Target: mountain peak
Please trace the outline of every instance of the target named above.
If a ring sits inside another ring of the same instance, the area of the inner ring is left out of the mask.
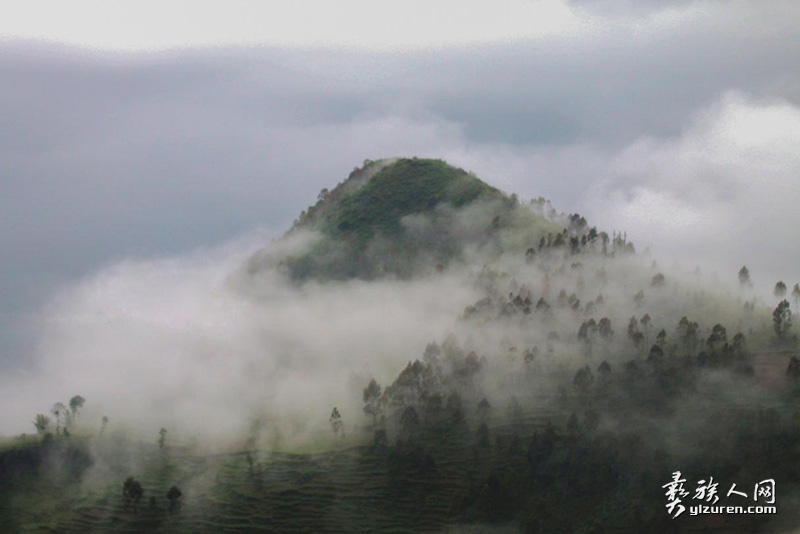
[[[454,167],[439,159],[424,159],[415,157],[382,159],[377,161],[365,160],[363,168],[356,168],[348,178],[331,191],[323,189],[316,204],[303,213],[295,224],[295,228],[313,228],[330,235],[355,234],[362,238],[368,238],[377,233],[395,233],[400,230],[402,218],[411,215],[430,212],[440,204],[449,204],[458,208],[479,198],[500,200],[507,198],[500,191],[460,168]]]
[[[471,173],[438,159],[408,158],[392,158],[366,162],[332,190],[323,189],[314,205],[302,213],[286,236],[303,231],[316,232],[319,238],[306,251],[283,259],[282,266],[293,280],[324,279],[376,278],[387,275],[405,278],[440,269],[462,258],[467,247],[499,254],[509,243],[501,243],[504,230],[524,230],[527,242],[518,245],[531,246],[547,228],[551,232],[554,226],[527,209],[522,209],[514,195],[508,196]]]

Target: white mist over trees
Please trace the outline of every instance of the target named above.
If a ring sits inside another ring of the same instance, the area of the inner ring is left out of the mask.
[[[575,357],[606,358],[621,351],[632,356],[648,356],[652,343],[672,338],[688,347],[706,338],[713,324],[699,322],[703,317],[715,317],[732,331],[746,333],[769,320],[769,312],[745,313],[729,294],[731,286],[705,277],[660,269],[650,259],[631,254],[633,247],[620,232],[599,232],[579,216],[567,217],[550,210],[550,219],[534,219],[542,201],[534,201],[532,209],[513,202],[503,209],[490,202],[444,213],[433,227],[466,244],[448,269],[423,269],[406,279],[345,280],[325,283],[310,280],[299,286],[286,280],[279,267],[285,258],[312,249],[323,237],[302,229],[258,252],[257,270],[240,269],[255,247],[251,240],[177,260],[117,264],[60,296],[50,307],[36,380],[12,383],[2,390],[16,399],[15,408],[4,413],[6,427],[22,429],[44,400],[78,389],[91,400],[80,419],[97,422],[104,414],[133,427],[170,428],[170,436],[233,436],[246,434],[256,419],[285,437],[303,435],[326,425],[326,406],[337,405],[344,414],[366,414],[376,422],[375,391],[365,407],[360,396],[372,376],[386,384],[407,361],[421,358],[427,344],[443,340],[451,332],[477,352],[498,361],[533,353],[568,364]],[[514,316],[517,310],[531,310],[515,321],[543,316],[522,330],[489,321],[495,314]],[[417,236],[431,224],[424,215],[403,219],[406,230]],[[81,398],[73,397],[69,407],[58,411],[56,427],[65,412],[77,418]],[[775,318],[783,336],[789,316],[782,310]],[[516,349],[516,356],[496,353],[499,346]],[[689,328],[675,331],[687,316]],[[318,204],[332,201],[330,191]]]
[[[196,520],[202,502],[218,502],[216,492],[237,480],[271,507],[276,496],[322,490],[312,475],[290,475],[302,488],[279,492],[270,478],[288,462],[317,462],[310,449],[349,477],[390,478],[379,490],[393,496],[406,476],[415,494],[451,499],[450,491],[466,491],[443,513],[436,506],[420,513],[436,523],[466,517],[531,525],[544,516],[548,525],[576,525],[577,518],[558,507],[542,517],[542,503],[563,491],[565,500],[586,492],[606,504],[606,491],[639,492],[647,476],[665,476],[663,461],[652,467],[644,458],[654,454],[693,462],[713,457],[728,469],[756,450],[767,451],[759,466],[780,467],[787,458],[773,454],[794,431],[782,417],[790,405],[763,410],[763,402],[798,381],[797,342],[785,283],[775,285],[776,308],[762,304],[752,286],[747,266],[731,272],[727,280],[662,265],[649,251],[639,252],[624,230],[601,230],[578,213],[561,214],[539,198],[529,201],[503,193],[470,173],[437,160],[399,158],[366,162],[305,210],[284,237],[266,245],[249,241],[179,260],[117,264],[60,296],[51,309],[39,373],[2,391],[21,405],[3,416],[29,421],[47,398],[70,398],[33,418],[42,452],[60,458],[58,476],[83,478],[88,486],[124,481],[121,513],[179,522]],[[709,433],[697,410],[721,419],[736,438],[733,450],[708,445],[725,434]],[[349,482],[330,478],[323,491],[344,497]],[[720,409],[739,412],[759,422],[751,428]],[[541,474],[550,468],[563,473],[561,484]],[[456,468],[466,474],[456,483],[442,472]]]

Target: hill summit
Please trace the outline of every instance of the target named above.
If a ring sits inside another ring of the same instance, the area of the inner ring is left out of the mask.
[[[413,158],[395,158],[366,162],[332,190],[323,189],[316,203],[303,212],[288,232],[287,237],[307,230],[319,236],[305,251],[285,258],[280,264],[294,281],[302,281],[313,278],[321,280],[370,279],[386,276],[406,278],[443,269],[452,263],[465,260],[469,253],[497,255],[508,249],[535,244],[540,236],[556,227],[529,209],[522,209],[515,195],[509,196],[463,169],[452,166],[441,160]],[[257,254],[248,267],[258,270]]]

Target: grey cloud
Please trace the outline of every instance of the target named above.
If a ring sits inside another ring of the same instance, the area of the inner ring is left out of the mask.
[[[523,197],[548,196],[561,200],[569,188],[569,202],[555,202],[557,208],[580,212],[604,230],[626,231],[640,251],[651,247],[658,262],[690,269],[700,265],[706,272],[716,271],[720,279],[735,283],[737,270],[744,264],[749,266],[761,296],[771,299],[771,288],[778,279],[795,280],[800,268],[792,243],[797,240],[799,194],[795,178],[800,170],[796,148],[800,135],[800,106],[781,99],[761,99],[733,91],[693,113],[683,132],[672,139],[645,135],[620,150],[577,145],[556,148],[498,149],[485,148],[462,154],[460,159],[470,161],[486,175],[505,175],[507,189],[519,192]]]
[[[669,9],[682,9],[687,7],[696,6],[701,3],[700,0],[568,0],[568,4],[607,15],[615,15],[640,16],[655,13]]]
[[[604,172],[614,155],[644,138],[679,139],[695,111],[707,108],[729,89],[739,89],[754,98],[779,97],[790,103],[800,104],[800,35],[796,31],[800,10],[791,2],[760,4],[711,2],[679,25],[630,27],[610,17],[606,31],[542,41],[525,41],[492,46],[399,53],[374,53],[324,50],[226,49],[131,55],[81,51],[40,44],[5,42],[0,47],[0,217],[2,329],[26,340],[0,342],[0,362],[32,349],[37,310],[55,288],[117,260],[167,255],[226,240],[258,225],[266,226],[277,236],[323,187],[334,185],[364,159],[407,154],[447,158],[507,190],[527,196],[548,195],[562,211],[575,210],[599,175],[614,182],[608,190],[627,190],[638,178]]]

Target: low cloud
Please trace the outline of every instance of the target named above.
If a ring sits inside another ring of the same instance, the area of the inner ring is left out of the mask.
[[[747,263],[762,290],[770,289],[779,278],[797,276],[800,270],[792,245],[800,236],[800,193],[795,178],[800,172],[800,156],[796,149],[800,140],[800,108],[785,101],[759,101],[738,93],[728,93],[712,106],[698,113],[679,138],[672,140],[642,139],[608,159],[606,172],[582,202],[597,222],[628,230],[635,240],[639,238],[658,251],[662,257],[711,266],[724,271],[719,274],[734,281],[739,267]]]
[[[617,13],[604,11],[603,2],[576,2],[572,9],[592,8],[593,25],[585,31],[493,45],[391,53],[325,49],[223,48],[138,55],[105,53],[39,43],[4,41],[0,49],[0,114],[6,118],[0,131],[0,247],[4,252],[0,265],[0,369],[28,368],[39,336],[40,309],[56,290],[126,258],[144,260],[174,255],[223,242],[263,224],[279,235],[324,187],[332,187],[365,159],[404,155],[442,158],[524,198],[546,196],[561,211],[578,211],[603,228],[627,231],[637,244],[650,247],[662,258],[718,263],[721,277],[747,262],[758,285],[798,272],[789,244],[794,237],[796,157],[784,149],[794,137],[792,120],[800,103],[797,2],[665,2],[667,16],[640,16],[630,1]]]
[[[469,145],[455,143],[441,148],[443,157],[482,176],[506,191],[519,193],[523,199],[545,196],[560,210],[580,213],[604,231],[625,231],[639,249],[650,248],[658,260],[716,271],[720,277],[735,282],[739,267],[748,265],[760,292],[765,296],[779,278],[792,285],[800,269],[791,244],[797,239],[800,225],[800,191],[795,184],[800,170],[800,157],[796,149],[800,140],[800,107],[783,99],[764,99],[731,90],[705,107],[696,109],[680,134],[667,137],[644,136],[618,149],[580,143],[556,147],[514,147],[506,145]]]
[[[331,405],[359,418],[358,386],[371,374],[386,382],[409,360],[419,357],[427,342],[440,340],[455,326],[453,318],[477,298],[473,291],[447,276],[414,283],[358,281],[292,288],[276,275],[264,275],[243,285],[238,277],[247,257],[267,239],[261,234],[228,245],[170,259],[116,263],[63,292],[44,309],[35,368],[7,375],[1,386],[3,405],[15,407],[2,413],[0,425],[6,432],[26,431],[35,412],[46,412],[52,403],[79,394],[87,398],[87,421],[104,415],[152,430],[166,425],[180,435],[244,435],[255,417],[264,417],[291,437],[325,426]],[[571,205],[604,230],[624,229],[639,248],[652,247],[656,261],[719,269],[719,277],[733,284],[739,267],[747,263],[759,290],[765,294],[780,276],[791,285],[800,269],[791,246],[800,227],[800,200],[794,179],[800,171],[800,160],[795,149],[800,138],[800,108],[786,101],[758,99],[732,91],[696,113],[680,135],[673,138],[643,137],[618,151],[582,144],[551,150],[467,144],[461,127],[434,119],[367,118],[347,129],[341,144],[362,143],[375,149],[406,144],[404,149],[440,156],[524,197],[543,195],[556,199],[556,208]],[[272,244],[265,261],[274,265],[292,243]],[[589,174],[594,182],[574,192],[563,187]],[[371,145],[369,133],[381,128],[385,135]],[[318,135],[325,136],[325,126],[317,127]]]
[[[160,427],[166,427],[176,439],[224,437],[226,444],[242,443],[255,420],[266,422],[266,429],[292,441],[324,428],[331,409],[336,404],[349,424],[361,422],[360,393],[370,376],[388,381],[407,361],[420,357],[427,342],[441,339],[455,326],[454,318],[474,298],[473,291],[447,278],[412,283],[355,281],[344,283],[292,287],[274,270],[266,269],[255,278],[241,278],[242,267],[263,235],[181,257],[150,261],[127,261],[112,266],[61,293],[48,307],[43,321],[35,369],[6,374],[0,383],[0,400],[7,408],[0,417],[3,432],[31,432],[35,412],[48,413],[51,404],[79,394],[88,399],[80,424],[99,427],[103,414],[122,427],[155,436]],[[273,243],[272,261],[282,256],[290,243]]]

